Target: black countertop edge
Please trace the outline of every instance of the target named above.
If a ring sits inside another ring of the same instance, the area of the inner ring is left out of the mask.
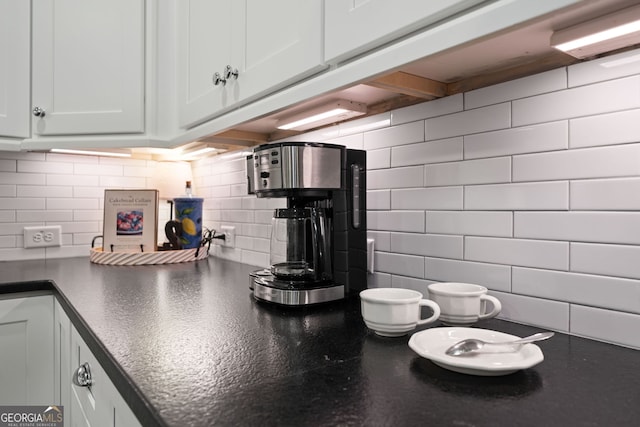
[[[66,297],[58,288],[53,280],[38,280],[13,283],[0,283],[0,295],[7,294],[16,294],[15,297],[19,297],[21,293],[28,293],[36,291],[50,291],[60,304],[74,326],[100,364],[109,378],[142,425],[167,426],[166,422],[162,419],[157,411],[153,408],[133,381],[114,359],[109,351],[94,334],[86,323],[78,314]]]

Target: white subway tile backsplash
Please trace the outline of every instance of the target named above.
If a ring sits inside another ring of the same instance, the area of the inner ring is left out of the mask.
[[[425,165],[425,186],[439,186],[496,183],[511,182],[511,159],[508,157],[497,157],[497,158],[444,163],[429,165]]]
[[[251,251],[243,250],[241,253],[241,257],[240,262],[247,264],[265,268],[269,266],[270,264],[269,254],[267,253]]]
[[[375,240],[374,246],[376,251],[389,252],[391,251],[391,243],[390,232],[386,232],[367,230],[367,238]]]
[[[26,185],[45,185],[45,176],[46,176],[46,186],[72,186],[95,187],[99,186],[100,178],[97,174],[92,176],[88,175],[78,176],[71,174],[49,174],[49,175],[42,175],[43,177],[42,182],[30,183],[23,183]]]
[[[396,126],[372,131],[364,134],[363,146],[365,150],[370,150],[395,146],[424,141],[424,125],[422,121],[403,124]]]
[[[17,195],[17,189],[16,185],[0,185],[0,197],[16,197]]]
[[[418,256],[380,252],[376,252],[374,257],[375,269],[376,271],[407,276],[418,278],[424,278],[424,257]]]
[[[449,210],[462,209],[462,187],[439,187],[435,188],[405,189],[397,189],[391,190],[391,208],[395,210],[418,210],[422,209],[439,210]]]
[[[406,145],[391,148],[391,166],[393,167],[445,162],[449,161],[462,160],[463,156],[463,138],[459,137]]]
[[[45,209],[45,198],[28,198],[8,197],[6,198],[0,198],[0,210],[10,209],[11,210],[26,210]]]
[[[82,209],[95,210],[100,208],[98,199],[67,198],[46,198],[46,206],[48,210],[62,210],[75,209],[80,210]]]
[[[367,287],[369,288],[392,287],[392,274],[376,272],[373,274],[368,274],[367,279]]]
[[[394,125],[440,116],[457,112],[463,111],[463,105],[464,99],[462,93],[438,99],[433,101],[402,108],[392,111],[391,116],[391,122]]]
[[[117,188],[128,189],[145,188],[146,183],[146,179],[143,177],[135,177],[113,176],[107,176],[101,175],[99,181],[99,185],[106,188]]]
[[[396,275],[391,275],[391,287],[397,288],[412,289],[422,293],[425,298],[428,298],[428,285],[435,283],[430,280],[419,279],[411,277]]]
[[[507,292],[511,290],[511,266],[464,261],[440,258],[425,258],[425,277],[431,280],[443,282],[453,282],[472,283],[482,285],[492,290],[499,290]]]
[[[18,185],[16,197],[31,197],[50,198],[63,197],[68,198],[73,197],[73,188],[69,186],[30,186]]]
[[[468,159],[550,151],[568,149],[569,130],[568,122],[565,120],[528,126],[518,127],[497,131],[464,136],[464,158]]]
[[[425,222],[425,215],[424,211],[392,211],[388,212],[382,211],[369,211],[367,214],[367,225],[369,230],[384,231],[413,232],[424,232]]]
[[[465,237],[465,259],[467,260],[518,266],[545,268],[555,270],[569,270],[569,243],[552,241],[516,239],[473,237]]]
[[[0,210],[0,222],[15,222],[16,220],[16,211],[10,210],[11,211],[4,210]]]
[[[367,210],[389,210],[391,207],[391,190],[373,190],[367,191]]]
[[[120,177],[124,175],[124,167],[120,164],[112,164],[114,165],[106,164],[93,164],[75,163],[72,168],[74,175],[90,175],[111,176]],[[60,170],[59,173],[69,174],[71,168],[67,166],[66,168]],[[79,177],[76,179],[84,179]]]
[[[342,145],[348,148],[353,149],[363,149],[363,133],[356,133],[356,134],[344,136],[329,140],[328,142],[335,144]]]
[[[425,134],[426,140],[432,140],[496,130],[510,127],[511,123],[511,103],[503,103],[495,105],[461,112],[429,119],[425,120]]]
[[[391,161],[391,148],[386,148],[384,149],[367,151],[366,157],[367,165],[367,170],[376,169],[389,168]]]
[[[640,315],[633,314],[577,305],[571,305],[570,329],[571,333],[577,335],[604,341],[634,348],[640,350],[640,334],[637,333],[640,329]]]
[[[640,244],[640,212],[514,212],[514,237],[525,238],[589,242]],[[639,230],[636,234],[630,230]]]
[[[568,150],[545,153],[514,156],[513,161],[513,181],[538,181],[568,179],[585,179],[594,178],[617,177],[640,175],[640,164],[637,160],[640,156],[640,144],[629,144],[625,145]]]
[[[73,170],[73,163],[53,162],[44,162],[24,160],[18,160],[17,165],[17,172],[24,173],[36,173],[59,174],[66,174]]]
[[[568,66],[568,80],[569,86],[578,86],[632,75],[636,74],[640,74],[640,65],[639,54],[637,50],[630,51],[608,56],[590,61]]]
[[[464,198],[465,209],[480,210],[558,210],[569,209],[569,187],[568,182],[558,182],[525,183],[519,184],[477,185],[465,187]]]
[[[625,111],[573,119],[569,121],[570,136],[569,145],[572,148],[609,145],[636,142],[640,142],[640,109]]]
[[[629,312],[640,313],[640,306],[637,302],[637,296],[640,291],[640,281],[602,276],[576,273],[532,269],[513,267],[513,283],[512,287],[514,293],[603,308],[614,309]]]
[[[4,185],[45,185],[45,181],[46,175],[42,173],[22,173],[0,172],[0,182]]]
[[[572,271],[627,278],[640,279],[640,246],[631,245],[571,243],[571,250],[570,265]],[[640,308],[637,300],[636,305]]]
[[[464,211],[428,211],[426,214],[426,224],[425,229],[427,233],[434,233],[485,236],[502,237],[511,237],[513,228],[512,212]]]
[[[47,223],[69,222],[74,220],[73,211],[69,210],[20,210],[16,212],[16,220],[19,222],[37,222],[42,223],[49,222]]]
[[[367,190],[380,189],[418,187],[422,187],[424,183],[424,167],[418,166],[414,167],[410,167],[389,169],[367,171]]]
[[[16,172],[17,170],[17,164],[16,160],[9,160],[0,158],[0,172]]]
[[[464,94],[465,100],[465,108],[470,109],[498,103],[545,93],[558,91],[567,88],[567,74],[566,69],[562,68],[557,69],[495,85],[471,91]]]
[[[14,236],[4,235],[6,236],[0,236],[0,248],[15,248],[16,246],[16,237]]]
[[[589,180],[572,181],[570,184],[570,210],[640,210],[640,197],[635,197],[640,194],[640,178],[619,178],[617,179]]]
[[[513,101],[513,126],[520,126],[612,112],[640,107],[640,98],[637,94],[640,90],[640,75],[616,80],[584,86]]]
[[[498,317],[502,319],[536,326],[565,333],[569,332],[570,304],[552,300],[535,298],[509,293],[491,291],[489,294],[500,299],[502,306],[502,310]]]
[[[391,233],[390,238],[390,251],[394,253],[399,253],[437,257],[460,259],[463,257],[463,236],[442,235],[415,233]]]

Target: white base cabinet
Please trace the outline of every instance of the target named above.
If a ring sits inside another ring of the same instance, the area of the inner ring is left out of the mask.
[[[58,313],[56,324],[60,332],[59,336],[60,360],[61,365],[59,381],[60,387],[61,404],[65,405],[65,417],[67,426],[120,427],[133,427],[141,425],[127,404],[117,390],[96,358],[78,332],[69,321],[64,312],[56,300],[56,313]],[[72,379],[81,365],[89,366],[91,385],[83,386],[73,384]],[[66,327],[60,324],[69,325],[68,334]],[[68,403],[64,401],[68,398]]]
[[[54,361],[52,355],[54,344],[53,330],[50,325],[53,318],[53,297],[49,295],[41,295],[0,300],[0,403],[4,405],[51,405],[54,401]]]
[[[24,296],[11,298],[7,295],[4,299],[0,299],[0,405],[60,405],[64,407],[65,426],[122,427],[133,427],[141,425],[117,390],[56,299],[51,295]],[[78,367],[85,363],[89,363],[92,381],[92,386],[82,387],[72,384],[72,378]]]

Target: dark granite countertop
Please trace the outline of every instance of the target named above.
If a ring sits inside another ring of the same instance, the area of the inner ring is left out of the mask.
[[[248,274],[254,267],[213,258],[198,262],[165,266],[114,267],[91,264],[86,258],[0,263],[0,293],[42,289],[52,290],[126,401],[144,425],[193,426],[224,425],[298,426],[369,425],[397,426],[410,425],[459,426],[636,426],[640,419],[640,355],[639,351],[561,334],[539,344],[546,358],[540,365],[503,377],[476,377],[448,371],[417,355],[407,345],[409,337],[381,338],[368,331],[361,320],[357,298],[326,306],[297,309],[280,308],[253,301],[248,288]],[[522,336],[537,332],[535,328],[494,319],[481,322],[477,326]]]

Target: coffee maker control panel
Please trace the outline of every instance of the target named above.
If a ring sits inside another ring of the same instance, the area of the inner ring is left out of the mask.
[[[253,155],[255,174],[254,172],[256,190],[265,190],[278,189],[282,188],[282,171],[281,167],[282,161],[281,147],[272,147],[272,148],[259,151]]]

